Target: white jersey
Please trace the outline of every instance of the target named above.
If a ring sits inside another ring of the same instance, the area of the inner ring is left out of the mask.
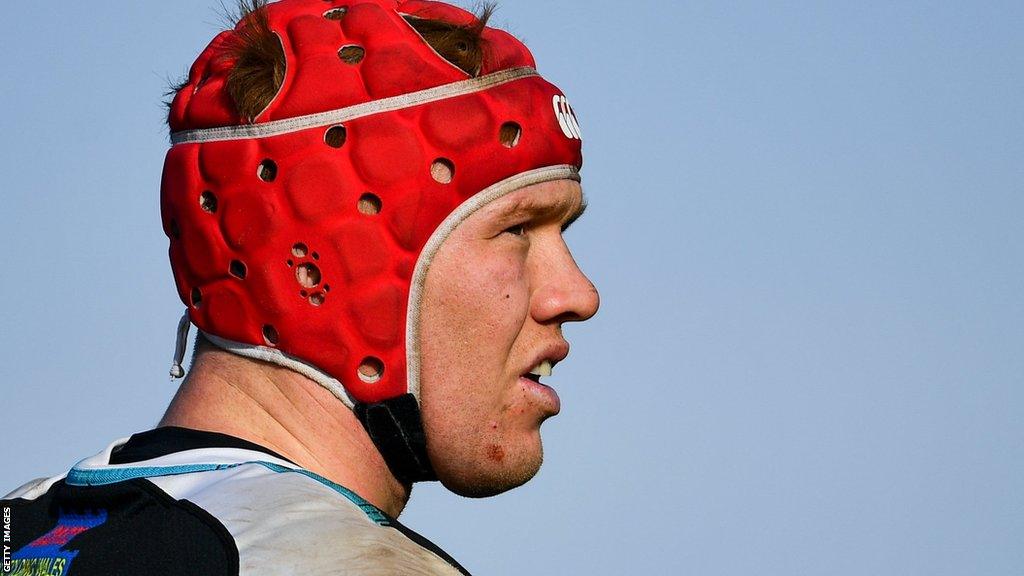
[[[126,452],[127,438],[113,442],[106,450],[77,464],[66,475],[32,482],[4,497],[3,505],[12,507],[13,567],[10,574],[61,574],[80,575],[130,573],[144,574],[333,575],[456,575],[468,573],[440,549],[394,520],[355,493],[254,444],[226,435],[169,427],[134,435]]]

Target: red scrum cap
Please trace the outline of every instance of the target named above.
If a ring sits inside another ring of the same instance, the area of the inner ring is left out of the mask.
[[[476,16],[448,4],[419,0],[283,0],[261,8],[286,57],[283,78],[271,102],[253,118],[241,118],[226,87],[235,62],[230,49],[253,15],[216,37],[198,58],[170,106],[171,148],[166,156],[161,191],[162,218],[177,288],[189,318],[214,344],[236,353],[293,368],[325,386],[357,413],[398,478],[409,480],[432,478],[419,420],[419,308],[422,289],[432,257],[454,227],[483,205],[521,187],[544,181],[577,177],[582,162],[579,126],[560,89],[538,76],[532,55],[522,43],[501,30],[482,28],[483,57],[479,73],[472,76],[437,54],[406,18],[423,18],[472,27]]]

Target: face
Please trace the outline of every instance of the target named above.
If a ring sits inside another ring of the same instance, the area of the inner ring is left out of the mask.
[[[596,313],[599,303],[597,290],[577,267],[561,233],[582,212],[583,198],[579,184],[569,179],[528,186],[487,204],[457,226],[438,251],[427,274],[421,310],[421,403],[429,455],[441,481],[452,491],[467,496],[489,496],[525,483],[537,472],[543,459],[539,425],[560,410],[557,393],[543,383],[544,364],[554,365],[568,355],[569,347],[561,331],[562,323],[586,320]]]

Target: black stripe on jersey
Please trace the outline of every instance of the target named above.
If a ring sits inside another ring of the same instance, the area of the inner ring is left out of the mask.
[[[252,442],[226,434],[173,426],[167,426],[133,434],[126,443],[114,449],[110,458],[110,464],[125,464],[147,460],[186,450],[205,448],[236,448],[259,451],[286,461],[290,461],[274,451]]]
[[[389,517],[389,526],[398,530],[408,538],[420,546],[432,552],[453,567],[466,576],[472,575],[451,556],[435,544],[423,536],[402,524],[395,519]]]

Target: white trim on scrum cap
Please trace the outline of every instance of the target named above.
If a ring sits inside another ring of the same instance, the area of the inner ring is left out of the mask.
[[[540,76],[532,67],[518,67],[503,70],[482,76],[405,94],[362,103],[339,109],[256,124],[248,124],[178,131],[171,134],[171,145],[269,137],[295,132],[311,128],[328,126],[375,114],[393,111],[483,91],[496,86],[521,79]]]
[[[327,389],[350,409],[354,408],[355,403],[341,382],[307,362],[277,349],[265,346],[242,343],[223,338],[206,332],[200,332],[213,344],[226,351],[245,357],[276,364],[302,374]]]
[[[578,169],[571,165],[555,165],[531,170],[515,175],[490,186],[472,196],[461,204],[435,229],[418,257],[411,282],[407,310],[406,333],[407,390],[420,404],[420,306],[428,269],[440,247],[458,225],[483,206],[517,190],[539,183],[566,179],[581,181]],[[309,363],[275,348],[238,342],[200,331],[211,343],[224,350],[238,355],[279,365],[293,370],[309,378],[327,389],[351,410],[356,404],[341,382]],[[187,313],[179,327],[179,343],[183,340],[182,327],[188,328]],[[178,368],[184,353],[183,348],[178,347],[176,354]]]
[[[237,342],[198,330],[208,341],[225,351],[249,358],[273,363],[293,370],[307,377],[324,387],[351,409],[356,405],[340,382],[307,362],[274,348]],[[187,338],[191,323],[187,309],[178,324],[174,357],[170,372],[171,380],[182,378],[185,374],[182,364],[184,358]]]

